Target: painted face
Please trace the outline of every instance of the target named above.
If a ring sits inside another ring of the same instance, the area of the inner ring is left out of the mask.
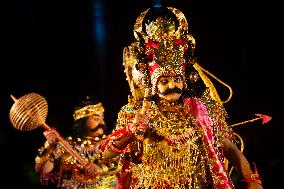
[[[182,94],[184,86],[184,84],[182,76],[163,76],[161,77],[160,77],[158,82],[157,84],[158,92],[158,96],[161,98],[166,100],[170,102],[174,102],[178,100]]]
[[[104,116],[102,115],[92,115],[87,118],[87,127],[89,132],[94,132],[98,134],[99,135],[103,134],[103,128],[97,128],[97,127],[105,124],[104,120]]]

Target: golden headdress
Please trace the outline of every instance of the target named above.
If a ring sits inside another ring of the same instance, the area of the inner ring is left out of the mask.
[[[104,108],[102,104],[103,103],[96,103],[98,104],[84,106],[84,107],[74,111],[73,116],[73,117],[75,121],[79,119],[93,115],[103,116],[104,112]]]
[[[157,93],[156,83],[162,75],[170,76],[175,75],[180,75],[184,76],[185,69],[191,60],[195,46],[195,41],[192,35],[188,34],[188,26],[187,21],[183,13],[176,8],[168,7],[167,9],[176,17],[177,23],[171,18],[168,18],[167,15],[157,17],[157,18],[150,22],[145,23],[146,33],[143,30],[144,19],[150,8],[141,13],[139,17],[138,17],[134,26],[134,34],[137,41],[130,46],[130,54],[134,57],[132,61],[128,62],[124,60],[125,71],[132,91],[136,91],[141,88],[146,89],[153,95]],[[178,26],[176,29],[176,23]]]
[[[124,51],[124,64],[128,82],[133,96],[138,99],[142,97],[150,95],[148,94],[144,94],[145,91],[153,95],[157,93],[156,83],[161,76],[171,76],[180,75],[184,77],[188,80],[192,77],[190,73],[186,73],[189,67],[193,67],[199,78],[201,78],[205,86],[209,88],[212,98],[219,102],[225,103],[229,101],[232,95],[232,91],[229,85],[226,84],[213,75],[198,64],[194,55],[195,45],[195,40],[192,35],[188,33],[188,23],[183,13],[178,9],[171,7],[167,7],[167,10],[175,16],[175,19],[171,18],[166,14],[146,23],[145,19],[150,10],[150,8],[142,12],[136,20],[134,27],[134,35],[137,41],[131,44],[128,48],[127,54]],[[230,90],[230,95],[228,99],[224,101],[221,100],[213,84],[206,74],[209,75],[225,86]]]

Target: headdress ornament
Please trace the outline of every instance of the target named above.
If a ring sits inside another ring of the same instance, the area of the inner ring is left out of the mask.
[[[75,121],[79,119],[93,115],[95,115],[102,116],[104,112],[104,108],[102,104],[103,103],[98,103],[94,105],[90,105],[84,106],[84,107],[74,111],[73,116],[73,117]]]
[[[167,14],[158,17],[152,21],[145,22],[145,19],[151,10],[150,8],[142,12],[136,20],[134,27],[134,35],[137,41],[128,46],[128,54],[127,59],[124,52],[124,67],[132,94],[136,99],[140,99],[149,95],[153,95],[157,93],[157,81],[162,76],[171,76],[180,75],[185,78],[186,82],[195,82],[198,78],[202,79],[205,86],[209,88],[211,97],[218,102],[225,103],[231,99],[232,95],[232,90],[230,86],[220,80],[215,76],[198,64],[194,55],[195,45],[195,40],[192,35],[188,33],[188,23],[183,13],[178,9],[171,7],[167,7],[168,12],[173,13],[176,19],[170,18],[169,19]],[[213,84],[206,74],[212,77],[229,89],[230,94],[226,101],[221,100]],[[195,71],[189,71],[191,68]]]
[[[141,83],[135,84],[142,86],[153,94],[157,93],[156,84],[160,76],[172,76],[179,75],[183,76],[187,65],[190,64],[191,58],[193,57],[193,53],[195,46],[195,40],[188,32],[188,23],[183,13],[177,9],[172,7],[166,7],[175,17],[178,22],[176,24],[174,19],[168,17],[169,15],[165,14],[156,18],[152,21],[145,22],[145,17],[150,10],[150,8],[141,13],[139,17],[136,20],[134,27],[134,35],[137,41],[131,45],[131,53],[134,58],[132,65],[125,63],[126,73],[132,76],[127,78]],[[135,67],[140,74],[132,75],[129,72],[129,65],[131,68]],[[145,31],[143,31],[143,24],[145,24]],[[139,76],[140,78],[136,80],[135,76]],[[141,79],[141,74],[144,77]],[[133,89],[133,86],[129,86]]]

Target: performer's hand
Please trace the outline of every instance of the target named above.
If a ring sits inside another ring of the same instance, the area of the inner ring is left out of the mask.
[[[85,167],[85,171],[86,175],[91,176],[89,177],[94,177],[98,175],[99,174],[103,173],[103,171],[100,166],[97,165],[92,162],[88,163]]]
[[[262,185],[261,185],[257,183],[250,182],[249,184],[248,182],[247,189],[263,189]]]
[[[136,114],[134,119],[134,123],[144,123],[142,124],[147,125],[149,121],[149,117],[145,114],[138,113],[140,114]]]
[[[60,137],[59,133],[53,128],[52,128],[50,129],[49,129],[43,132],[44,135],[49,143],[50,145],[51,143],[51,145],[56,143],[58,138]]]
[[[130,125],[130,129],[132,133],[133,133],[137,136],[143,136],[147,129],[147,125],[149,121],[149,119],[147,115],[143,114],[136,114],[134,120],[133,124]]]

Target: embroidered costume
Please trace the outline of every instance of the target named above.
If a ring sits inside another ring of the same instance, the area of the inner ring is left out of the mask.
[[[42,173],[41,177],[41,181],[45,184],[49,184],[49,182],[53,182],[60,188],[92,188],[90,189],[116,188],[117,182],[116,174],[121,168],[117,161],[112,160],[110,161],[106,161],[102,160],[101,143],[106,137],[104,134],[102,137],[88,137],[72,139],[74,138],[68,136],[67,141],[72,147],[76,151],[89,162],[93,162],[100,166],[104,169],[104,174],[100,174],[94,177],[94,178],[85,174],[82,165],[79,164],[74,157],[67,153],[60,145],[56,146],[51,155],[43,155],[47,151],[52,147],[46,142],[45,147],[39,148],[39,155],[35,158],[36,163],[44,162],[48,160],[54,162],[55,166],[54,170],[50,173]]]
[[[125,174],[123,178],[131,177],[128,188],[158,189],[187,188],[199,189],[201,188],[232,189],[234,186],[229,176],[224,155],[224,141],[228,140],[232,142],[235,136],[233,130],[228,127],[226,121],[227,115],[222,102],[214,86],[204,73],[204,69],[198,64],[194,55],[195,41],[192,35],[188,34],[188,23],[182,12],[172,6],[165,9],[166,15],[159,15],[144,25],[146,16],[153,13],[149,8],[140,14],[135,23],[134,32],[137,41],[124,50],[124,61],[125,71],[132,95],[128,99],[128,104],[122,107],[118,116],[116,129],[108,138],[103,146],[105,150],[121,155],[124,159],[122,174]],[[148,122],[136,122],[134,117],[140,114],[148,116]]]
[[[84,159],[88,165],[84,165],[74,157],[59,143],[49,144],[50,139],[49,136],[53,138],[52,131],[45,131],[50,134],[46,134],[47,140],[48,140],[43,147],[39,149],[39,153],[35,160],[37,166],[36,170],[41,174],[41,182],[47,185],[53,183],[59,188],[66,189],[77,189],[81,188],[96,189],[118,189],[117,173],[121,170],[121,165],[119,162],[119,158],[115,158],[106,160],[102,159],[102,150],[101,145],[106,138],[104,131],[105,124],[104,121],[104,108],[102,103],[93,103],[95,102],[88,99],[81,102],[80,106],[74,112],[73,116],[75,123],[73,127],[73,135],[67,138],[66,140],[70,147]],[[90,168],[90,172],[87,171],[89,165],[93,165],[94,169]],[[51,166],[49,165],[49,161],[54,164]]]

